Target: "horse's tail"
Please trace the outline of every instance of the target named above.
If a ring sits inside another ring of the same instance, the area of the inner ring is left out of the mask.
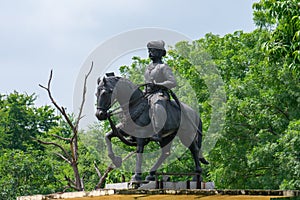
[[[202,144],[202,135],[203,137],[202,130],[202,122],[200,117],[199,119],[200,121],[199,122],[197,130],[197,138],[198,136],[197,141],[197,145],[199,149],[200,150],[201,150]]]

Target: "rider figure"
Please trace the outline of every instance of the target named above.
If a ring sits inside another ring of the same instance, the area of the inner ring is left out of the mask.
[[[170,97],[168,93],[168,89],[171,89],[177,86],[175,78],[170,67],[162,61],[162,57],[166,55],[166,51],[164,47],[165,43],[161,40],[157,41],[152,41],[147,44],[149,54],[149,58],[153,61],[147,67],[145,71],[144,78],[145,76],[145,82],[148,84],[146,88],[146,93],[149,94],[148,98],[150,106],[150,114],[151,120],[155,134],[152,138],[157,141],[162,141],[162,130],[167,116],[166,111],[166,104]]]

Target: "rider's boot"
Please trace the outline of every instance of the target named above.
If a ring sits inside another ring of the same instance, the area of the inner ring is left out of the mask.
[[[158,142],[162,142],[162,130],[161,130],[163,127],[163,125],[159,123],[159,120],[153,117],[154,118],[152,118],[154,122],[153,124],[153,128],[155,133],[152,137],[153,140]]]
[[[167,115],[163,105],[157,104],[156,103],[153,107],[152,118],[151,116],[153,128],[155,133],[152,138],[154,140],[160,142],[162,141],[162,130],[166,121],[166,119]]]
[[[129,136],[128,141],[134,143],[132,142],[136,142],[136,140],[134,136]]]

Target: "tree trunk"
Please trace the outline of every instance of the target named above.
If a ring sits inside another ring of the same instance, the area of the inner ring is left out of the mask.
[[[83,191],[84,189],[82,185],[82,184],[78,168],[78,166],[77,162],[73,162],[72,164],[72,168],[74,173],[75,182],[76,186],[74,187],[76,187],[78,191]]]

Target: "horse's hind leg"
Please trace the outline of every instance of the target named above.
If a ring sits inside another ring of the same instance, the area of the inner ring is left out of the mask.
[[[202,171],[202,169],[200,165],[199,155],[199,151],[198,144],[197,145],[196,141],[193,141],[189,148],[189,150],[190,150],[195,163],[195,171],[201,173]]]

